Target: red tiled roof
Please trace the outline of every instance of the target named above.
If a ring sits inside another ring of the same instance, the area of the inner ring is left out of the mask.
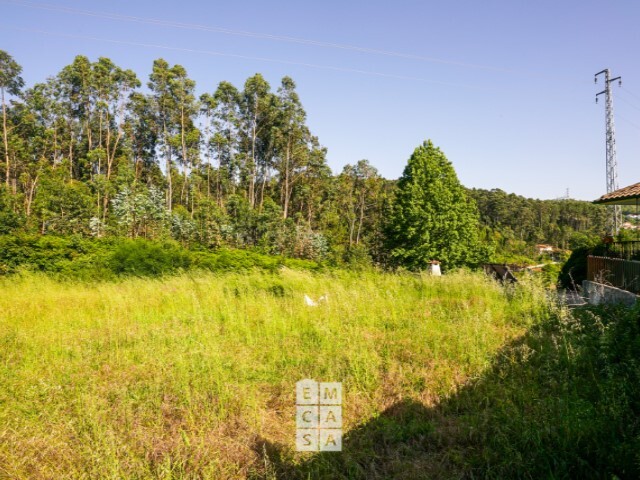
[[[597,204],[607,204],[611,205],[620,204],[635,204],[638,199],[640,199],[640,182],[609,193],[602,196],[593,202]]]

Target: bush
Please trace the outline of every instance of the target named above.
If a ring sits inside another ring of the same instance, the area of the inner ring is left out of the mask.
[[[98,246],[94,241],[77,237],[68,237],[33,235],[6,235],[0,236],[0,270],[4,273],[15,273],[19,268],[45,272],[63,272],[71,263],[78,258],[96,251]]]
[[[592,247],[581,247],[574,250],[562,268],[558,277],[558,282],[561,287],[566,288],[575,289],[581,286],[583,280],[587,280],[587,257],[590,255],[600,255],[604,254],[606,246],[602,245]]]
[[[361,270],[371,268],[372,264],[372,261],[367,248],[361,245],[356,245],[347,249],[344,254],[343,258],[344,262],[348,265],[350,269],[357,269]]]
[[[168,241],[162,242],[143,239],[124,239],[108,238],[94,239],[45,235],[0,235],[0,274],[12,274],[22,270],[45,272],[63,278],[74,278],[86,280],[108,280],[120,276],[157,276],[189,269],[200,269],[214,272],[225,271],[247,271],[253,269],[259,269],[273,272],[283,266],[301,270],[316,270],[320,265],[314,261],[264,255],[253,251],[226,249],[213,251],[205,249],[197,250],[189,250],[176,242]]]
[[[151,242],[146,240],[139,239],[135,240],[127,240],[118,245],[112,255],[109,264],[112,271],[119,275],[154,276],[170,273],[189,268],[192,263],[192,256],[189,251],[172,242]]]

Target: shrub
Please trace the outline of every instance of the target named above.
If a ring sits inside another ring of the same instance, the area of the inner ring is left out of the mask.
[[[208,249],[190,250],[173,241],[160,242],[143,239],[92,238],[68,237],[48,235],[0,235],[0,274],[12,274],[22,270],[38,271],[54,275],[59,278],[73,278],[87,280],[108,280],[120,276],[156,276],[173,273],[188,269],[200,269],[214,272],[231,271],[246,271],[257,269],[274,272],[283,266],[301,270],[315,270],[319,268],[319,263],[313,261],[265,255],[249,250],[222,249],[213,251]]]
[[[587,279],[587,257],[590,255],[602,255],[605,250],[605,245],[600,245],[595,247],[581,247],[574,250],[564,265],[558,277],[558,282],[561,287],[566,288],[574,289],[581,286],[583,280]]]
[[[170,273],[189,268],[192,263],[192,257],[189,251],[172,242],[153,242],[140,239],[124,241],[117,246],[110,259],[109,264],[112,271],[119,275],[154,276]]]

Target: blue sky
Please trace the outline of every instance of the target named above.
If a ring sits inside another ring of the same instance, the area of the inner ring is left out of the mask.
[[[640,1],[443,1],[269,1],[217,2],[179,1],[46,1],[0,0],[0,45],[22,65],[28,86],[58,72],[79,53],[93,60],[105,55],[124,68],[132,68],[145,83],[156,58],[183,65],[197,84],[198,92],[213,91],[223,79],[241,87],[246,78],[260,71],[275,89],[285,74],[295,79],[312,130],[328,150],[328,161],[334,172],[365,157],[387,178],[399,177],[413,149],[428,137],[443,150],[453,164],[463,184],[469,187],[497,188],[535,198],[562,197],[568,187],[572,198],[591,200],[605,193],[604,101],[596,105],[593,98],[604,84],[594,85],[593,74],[605,68],[623,77],[623,87],[613,86],[620,188],[640,181],[640,27]]]

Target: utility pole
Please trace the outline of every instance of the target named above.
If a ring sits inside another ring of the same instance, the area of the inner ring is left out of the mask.
[[[621,86],[621,76],[611,78],[609,69],[605,69],[596,74],[594,79],[597,84],[599,74],[604,74],[605,82],[605,89],[596,94],[596,104],[600,95],[605,94],[606,134],[606,175],[607,193],[610,193],[618,189],[616,149],[615,144],[615,131],[613,113],[613,107],[611,87],[611,83],[617,80]],[[607,234],[616,236],[622,223],[621,207],[619,205],[609,206],[609,217],[607,223]]]

